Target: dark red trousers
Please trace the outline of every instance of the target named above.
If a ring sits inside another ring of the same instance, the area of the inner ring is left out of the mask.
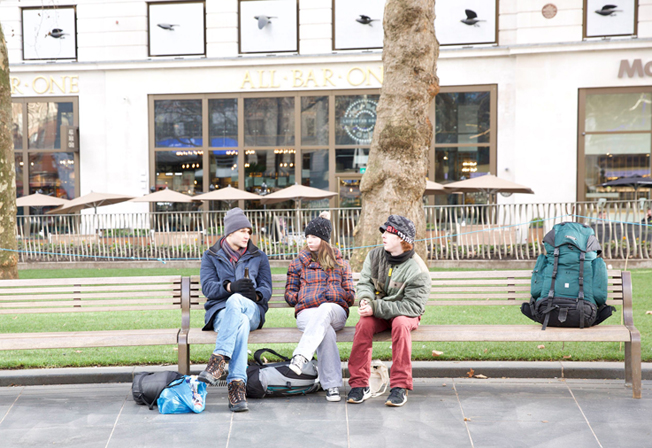
[[[411,332],[418,327],[421,317],[398,316],[389,320],[382,319],[373,317],[361,317],[356,327],[351,354],[348,365],[350,376],[349,383],[350,387],[365,387],[369,386],[370,367],[372,356],[372,347],[373,335],[391,328],[392,344],[392,365],[390,371],[390,388],[399,387],[413,390],[413,385],[411,359]]]

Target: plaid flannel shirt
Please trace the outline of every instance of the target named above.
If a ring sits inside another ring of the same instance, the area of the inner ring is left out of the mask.
[[[355,298],[355,292],[349,263],[341,258],[341,254],[338,249],[334,248],[337,262],[343,263],[343,267],[339,267],[326,271],[322,269],[318,262],[312,260],[311,252],[305,247],[291,263],[288,270],[285,292],[285,299],[288,304],[295,307],[295,316],[304,309],[317,307],[323,303],[336,303],[344,308],[348,317],[349,307],[353,305]]]

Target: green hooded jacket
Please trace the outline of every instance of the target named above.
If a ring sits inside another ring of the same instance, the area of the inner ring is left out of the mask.
[[[386,259],[383,247],[378,247],[370,251],[365,260],[356,289],[358,300],[366,299],[371,303],[374,317],[389,319],[399,316],[417,317],[423,314],[429,297],[431,286],[431,281],[428,268],[419,255],[415,253],[412,258],[398,265],[391,266]]]

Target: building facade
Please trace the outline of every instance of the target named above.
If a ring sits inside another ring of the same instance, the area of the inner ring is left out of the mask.
[[[339,192],[330,206],[360,206],[359,182],[365,171],[383,77],[382,54],[382,17],[384,0],[251,0],[187,1],[85,0],[47,3],[31,0],[0,2],[0,18],[9,52],[14,118],[13,122],[18,197],[40,190],[70,199],[94,191],[140,195],[165,187],[193,195],[229,185],[262,195],[296,183]],[[437,0],[435,30],[441,45],[437,68],[442,90],[430,106],[435,133],[428,161],[429,180],[445,183],[489,173],[533,188],[535,195],[498,196],[498,202],[564,202],[649,197],[649,191],[600,186],[605,182],[630,175],[650,176],[652,145],[652,0],[630,0],[613,9],[592,0],[535,1],[531,0],[470,1],[463,8],[457,0]],[[139,210],[147,205],[123,204],[107,207],[106,212]],[[453,195],[436,199],[442,203],[460,200]]]

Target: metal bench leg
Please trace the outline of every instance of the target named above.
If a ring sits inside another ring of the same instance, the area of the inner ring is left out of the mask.
[[[641,399],[641,379],[642,375],[641,368],[641,351],[640,336],[637,331],[636,333],[632,332],[632,341],[628,343],[625,343],[625,380],[626,384],[631,384],[632,388],[633,398],[637,399]]]
[[[632,342],[625,342],[625,385],[630,386],[632,382],[632,361],[631,357],[632,347]]]
[[[178,340],[178,369],[179,373],[186,375],[190,375],[189,345],[187,342],[187,334],[180,332]]]

